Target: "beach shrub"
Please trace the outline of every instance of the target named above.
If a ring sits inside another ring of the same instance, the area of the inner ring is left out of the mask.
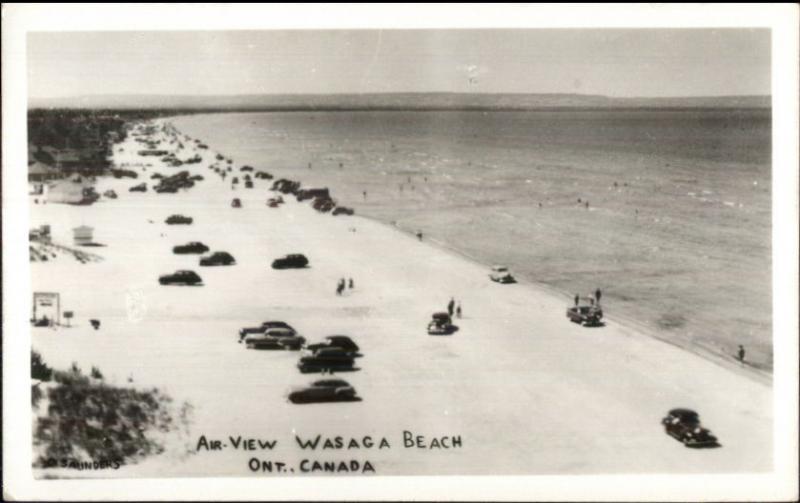
[[[101,461],[127,464],[147,456],[161,453],[165,450],[163,442],[165,434],[188,424],[190,407],[186,403],[176,412],[170,397],[156,388],[145,390],[117,387],[91,381],[80,373],[76,364],[68,372],[54,371],[55,379],[58,384],[47,389],[48,404],[47,409],[37,420],[34,430],[34,444],[37,454],[34,466],[42,467],[55,466],[62,461]],[[93,367],[92,374],[102,375],[99,369]]]
[[[53,369],[46,364],[39,353],[33,350],[31,352],[31,376],[33,379],[37,379],[41,381],[50,381],[53,374]]]
[[[93,366],[91,370],[91,376],[92,378],[102,380],[104,377],[98,367],[94,366]]]

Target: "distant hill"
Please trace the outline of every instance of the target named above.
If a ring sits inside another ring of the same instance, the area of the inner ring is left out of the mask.
[[[597,95],[563,94],[485,94],[453,93],[387,93],[383,94],[321,94],[209,96],[150,95],[105,95],[29,100],[29,108],[76,108],[214,110],[389,110],[464,109],[487,110],[514,110],[572,108],[770,108],[771,96],[672,97],[662,98],[615,98]]]

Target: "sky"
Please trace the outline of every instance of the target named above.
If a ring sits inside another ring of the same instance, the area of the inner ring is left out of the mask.
[[[206,95],[402,92],[558,93],[598,94],[615,97],[770,95],[770,32],[766,29],[703,29],[578,29],[388,30],[153,31],[119,32],[36,32],[27,34],[28,89],[31,98],[129,94]]]

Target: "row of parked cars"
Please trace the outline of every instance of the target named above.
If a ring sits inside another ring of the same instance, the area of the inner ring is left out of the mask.
[[[304,350],[296,365],[301,373],[328,373],[357,370],[354,359],[361,356],[359,346],[347,335],[332,335],[325,337],[323,341],[313,344],[306,344],[306,339],[288,324],[282,321],[267,321],[257,326],[241,328],[239,332],[239,342],[245,344],[246,349],[277,350]],[[358,399],[354,388],[343,379],[324,379],[313,382],[308,386],[293,389],[287,396],[288,400],[293,403],[305,403],[339,401],[352,401]]]

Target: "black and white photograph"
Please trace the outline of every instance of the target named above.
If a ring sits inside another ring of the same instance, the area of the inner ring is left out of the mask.
[[[537,17],[534,5],[511,7],[531,23],[475,23],[464,5],[443,10],[472,20],[461,24],[417,22],[428,10],[421,6],[387,8],[383,17],[358,16],[358,6],[318,6],[325,12],[355,19],[303,24],[308,5],[291,10],[212,4],[106,6],[80,20],[92,5],[47,8],[3,5],[3,171],[4,439],[4,460],[34,488],[5,496],[57,497],[56,484],[126,484],[153,491],[178,478],[187,491],[241,479],[243,494],[211,488],[191,498],[407,499],[677,499],[788,500],[797,498],[797,41],[781,38],[797,31],[797,5],[738,6],[718,6],[718,24],[704,7],[631,6],[641,23],[602,22],[627,9],[618,5],[592,25],[590,6]],[[335,488],[410,478],[421,481],[417,492],[336,492]],[[477,478],[532,481],[507,492],[465,491]],[[577,493],[582,482],[607,477],[603,491]],[[460,493],[422,487],[464,478]],[[659,482],[621,487],[628,476]],[[294,493],[268,492],[282,483],[299,489]]]

